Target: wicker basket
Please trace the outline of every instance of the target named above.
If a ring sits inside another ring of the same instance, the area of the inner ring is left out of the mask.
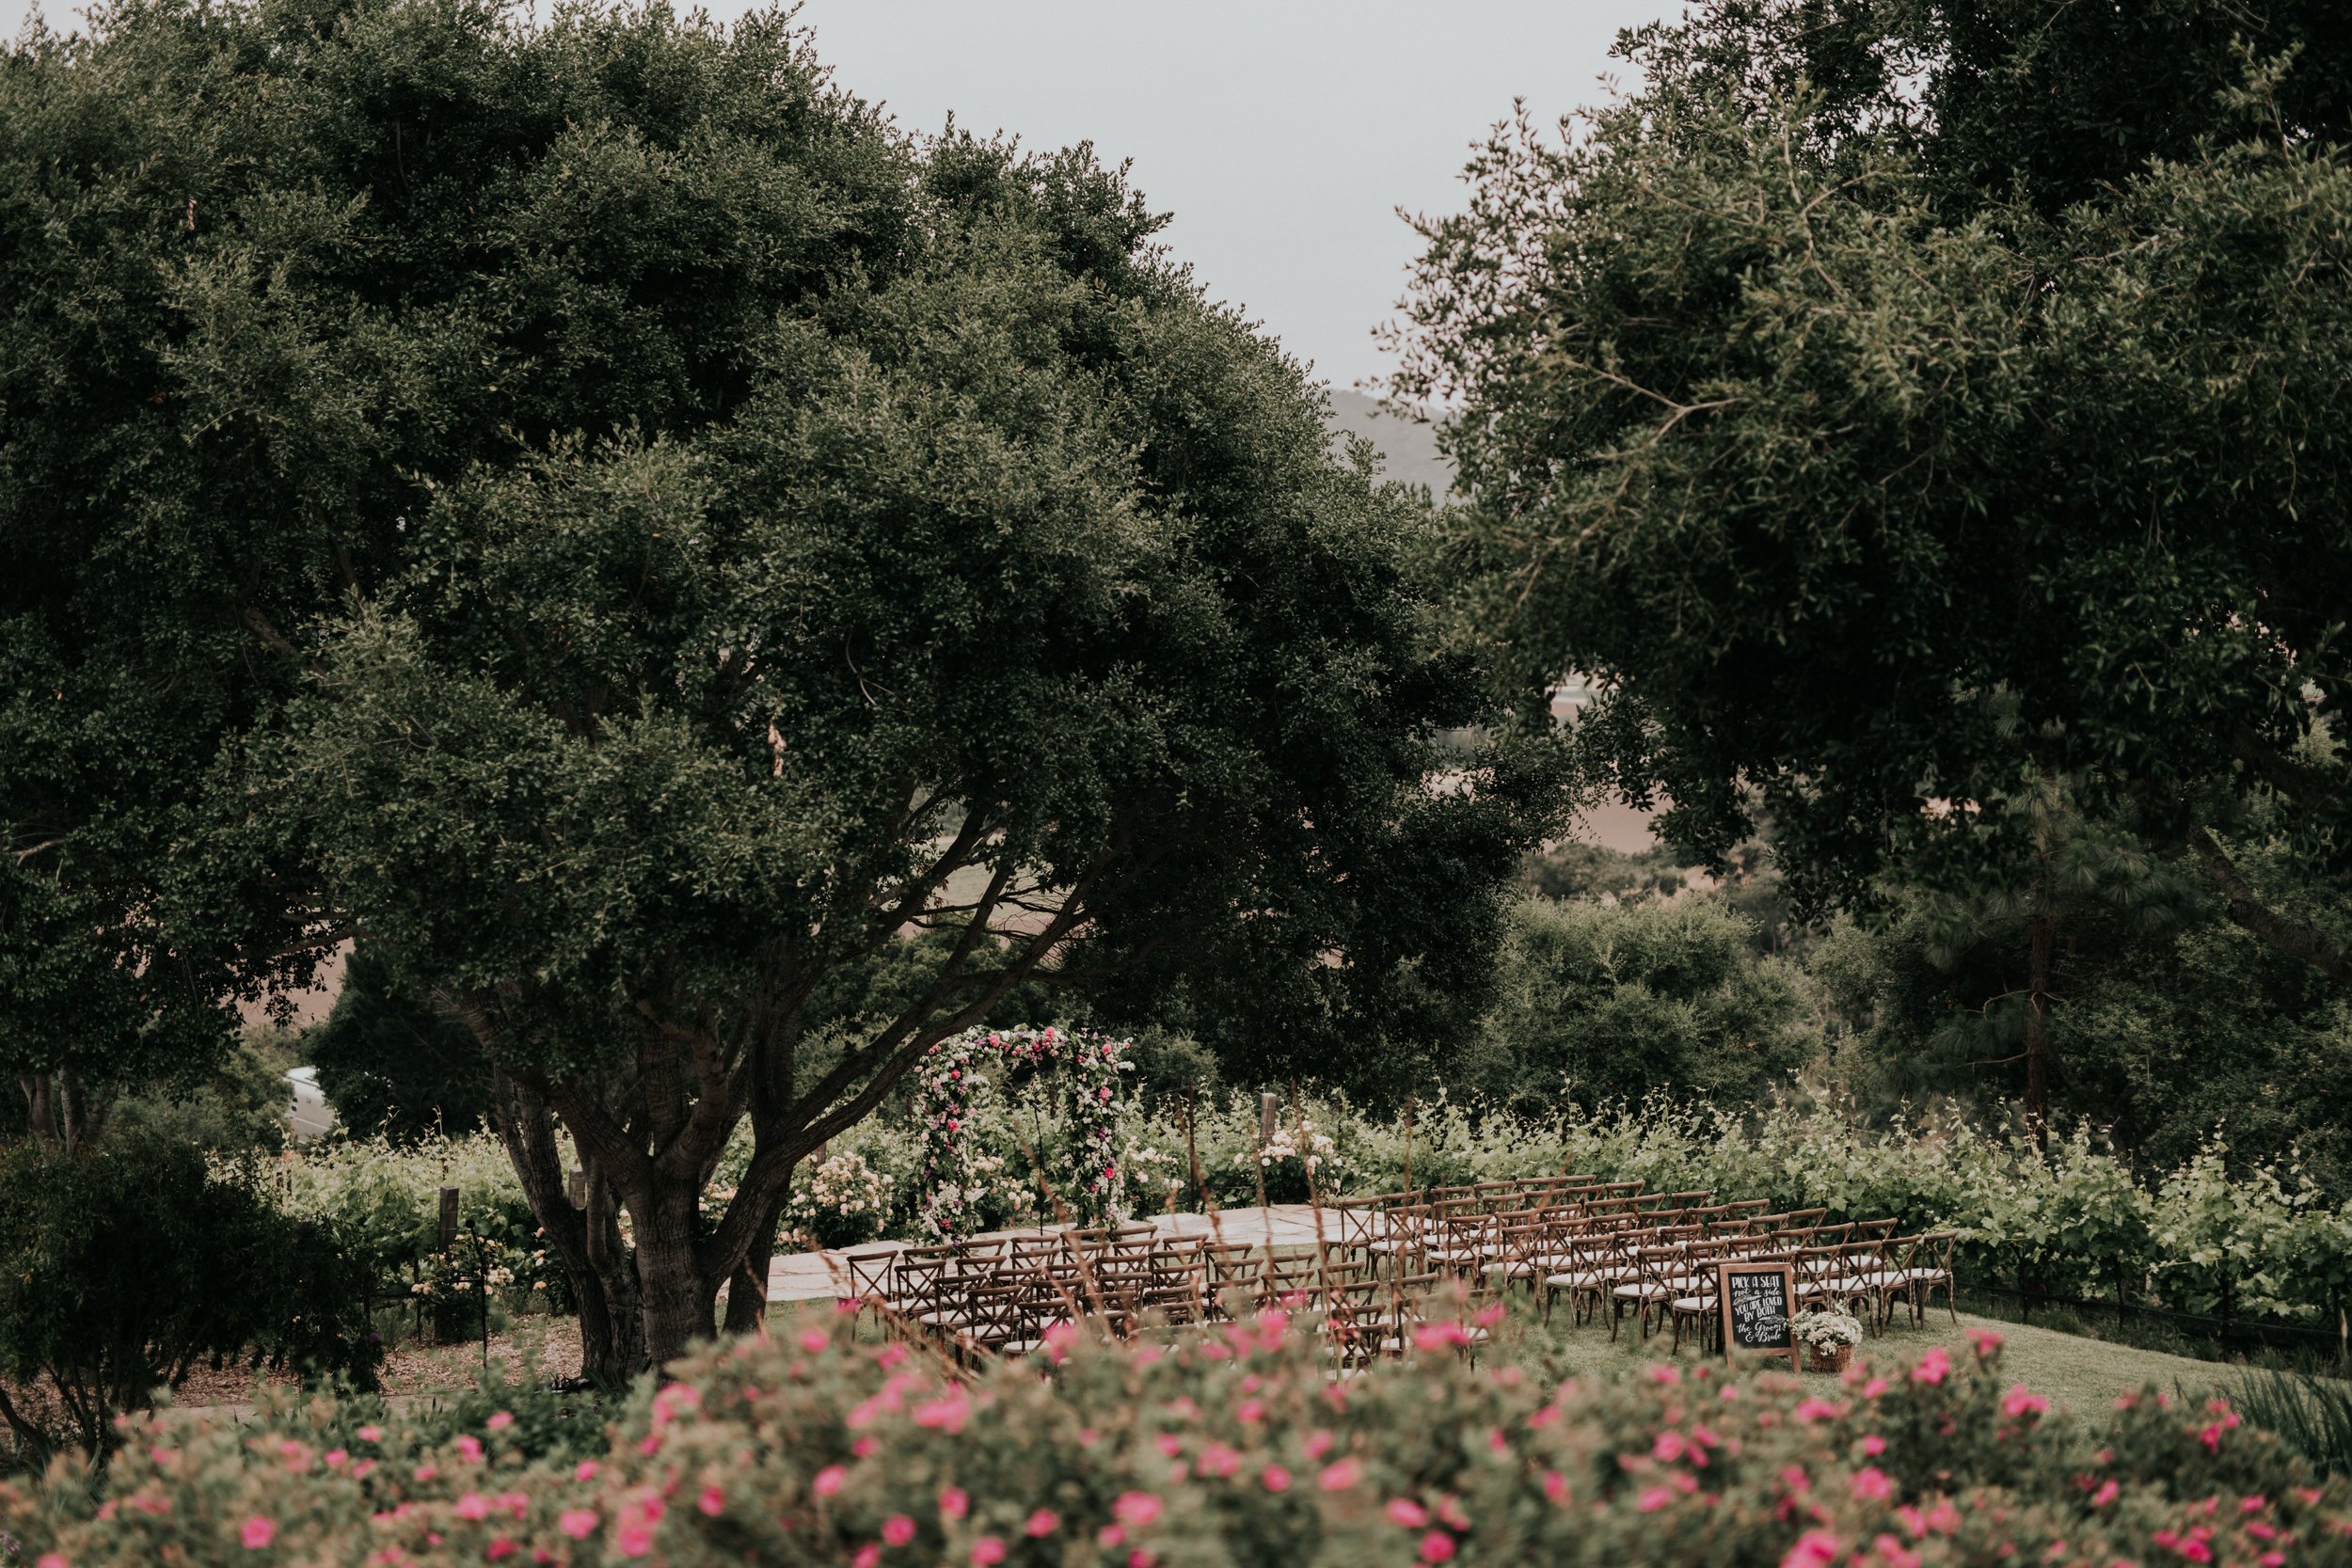
[[[1806,1364],[1808,1370],[1819,1373],[1844,1373],[1851,1364],[1854,1346],[1839,1345],[1833,1349],[1825,1351],[1817,1347],[1805,1346]]]

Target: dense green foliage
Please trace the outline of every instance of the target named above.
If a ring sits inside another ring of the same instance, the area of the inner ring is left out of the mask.
[[[1752,927],[1711,897],[1687,896],[1630,903],[1525,901],[1516,908],[1502,953],[1497,1001],[1480,1022],[1480,1040],[1459,1081],[1495,1101],[1539,1113],[1567,1098],[1588,1108],[1609,1100],[1639,1101],[1654,1092],[1707,1097],[1730,1105],[1761,1098],[1803,1063],[1814,1041],[1798,1026],[1804,1000],[1799,974],[1790,965],[1755,953]]]
[[[435,1131],[395,1140],[382,1133],[358,1138],[335,1137],[291,1152],[269,1168],[267,1183],[275,1201],[290,1215],[330,1230],[345,1252],[386,1294],[406,1293],[423,1321],[444,1333],[468,1338],[478,1330],[479,1313],[470,1275],[488,1273],[497,1312],[569,1307],[568,1284],[495,1134],[450,1136]],[[444,1255],[439,1243],[439,1194],[446,1187],[457,1189],[459,1241],[453,1254]]]
[[[203,936],[240,963],[185,985],[197,1020],[234,980],[361,930],[403,992],[467,1023],[524,1186],[582,1305],[593,1367],[619,1371],[708,1331],[719,1287],[762,1259],[796,1160],[870,1113],[929,1043],[984,1017],[1025,982],[1180,1009],[1200,1037],[1266,1066],[1376,1079],[1422,1061],[1481,983],[1502,912],[1495,890],[1534,834],[1551,778],[1530,754],[1441,749],[1484,713],[1477,672],[1433,635],[1423,501],[1334,457],[1305,372],[1153,247],[1157,217],[1086,149],[1038,156],[961,135],[918,145],[832,82],[781,11],[723,29],[659,8],[524,12],[405,0],[253,4],[113,9],[74,39],[32,34],[0,72],[1,241],[14,306],[0,352],[9,542],[1,820],[56,841],[0,893],[50,902],[8,927],[15,963],[103,908],[199,911]],[[826,1000],[887,952],[909,972],[896,1010],[843,1019]],[[755,1144],[726,1217],[706,1226],[697,1197],[739,1121]],[[140,764],[85,785],[73,724]],[[558,1125],[587,1165],[595,1199],[583,1214],[565,1202]],[[121,942],[62,943],[54,961],[103,967]],[[102,1055],[127,1026],[84,1030]]]
[[[156,1389],[174,1383],[200,1357],[258,1357],[313,1375],[370,1382],[381,1349],[369,1331],[364,1295],[373,1278],[331,1227],[300,1224],[269,1199],[249,1169],[208,1169],[203,1154],[183,1143],[125,1133],[90,1149],[62,1152],[25,1140],[0,1153],[0,1369],[19,1389],[17,1400],[0,1393],[0,1405],[21,1450],[56,1439],[30,1380],[43,1377],[61,1402],[65,1435],[93,1453],[113,1448],[115,1414],[146,1406]]]
[[[0,1490],[0,1528],[77,1568],[289,1560],[483,1561],[882,1563],[1156,1562],[1680,1564],[1931,1560],[1956,1568],[2169,1560],[2253,1563],[2280,1542],[2314,1568],[2352,1561],[2352,1496],[2218,1402],[2181,1409],[2152,1390],[2119,1412],[2067,1414],[2002,1374],[1997,1340],[1830,1382],[1777,1374],[1729,1380],[1711,1365],[1629,1381],[1539,1381],[1513,1364],[1475,1369],[1451,1347],[1468,1333],[1460,1321],[1425,1325],[1417,1357],[1333,1384],[1321,1337],[1278,1310],[1170,1345],[1100,1346],[1073,1333],[1052,1349],[1052,1376],[1017,1363],[976,1378],[817,1329],[702,1352],[660,1388],[642,1387],[595,1462],[534,1462],[517,1423],[491,1419],[440,1442],[398,1421],[356,1429],[330,1402],[278,1412],[262,1433],[205,1427],[124,1454],[96,1504],[79,1487]]]
[[[318,1070],[320,1087],[345,1125],[365,1133],[380,1131],[398,1139],[414,1139],[436,1130],[462,1134],[484,1123],[491,1101],[479,1043],[465,1027],[402,987],[391,962],[362,947],[347,958],[342,990],[328,1017],[302,1037],[303,1051]]]
[[[2111,7],[1985,0],[1956,6],[1718,0],[1629,41],[1645,84],[1555,140],[1525,123],[1504,129],[1472,164],[1469,210],[1426,224],[1403,390],[1458,400],[1441,436],[1474,497],[1461,541],[1478,633],[1502,646],[1527,698],[1574,670],[1599,697],[1573,727],[1590,779],[1641,801],[1670,800],[1669,836],[1719,862],[1766,812],[1792,889],[1810,909],[1866,900],[1885,868],[2035,891],[2042,871],[2029,823],[1998,802],[2064,777],[2088,816],[2192,851],[2237,922],[2342,984],[2352,969],[2332,929],[2270,904],[2240,875],[2233,842],[2273,838],[2330,878],[2352,867],[2352,773],[2330,725],[2346,694],[2352,541],[2341,525],[2351,471],[2352,270],[2342,245],[2352,206],[2343,11],[2310,0]]]

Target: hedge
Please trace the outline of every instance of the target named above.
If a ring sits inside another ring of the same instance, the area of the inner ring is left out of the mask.
[[[857,1344],[836,1324],[709,1347],[635,1396],[598,1457],[561,1464],[534,1458],[498,1415],[431,1446],[396,1423],[351,1429],[330,1400],[278,1410],[262,1428],[140,1426],[100,1486],[62,1463],[40,1486],[0,1487],[0,1521],[29,1568],[292,1563],[799,1564],[1183,1568],[1224,1563],[1685,1565],[1728,1568],[2171,1568],[2177,1562],[2277,1568],[2352,1564],[2352,1487],[2325,1480],[2220,1403],[2184,1408],[2153,1392],[2112,1413],[2062,1414],[2002,1375],[1997,1339],[1831,1379],[1658,1366],[1633,1381],[1548,1385],[1517,1366],[1473,1367],[1457,1348],[1476,1325],[1444,1321],[1422,1329],[1417,1359],[1333,1381],[1309,1325],[1274,1312],[1183,1342],[1105,1346],[1069,1332],[1038,1362],[1005,1365],[968,1382],[908,1346]]]

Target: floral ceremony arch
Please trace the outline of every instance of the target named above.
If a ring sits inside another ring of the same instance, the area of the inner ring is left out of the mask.
[[[919,1136],[917,1165],[923,1187],[918,1219],[924,1233],[943,1240],[966,1236],[976,1227],[985,1179],[971,1135],[971,1102],[976,1071],[1000,1064],[1012,1072],[1060,1069],[1074,1155],[1069,1180],[1052,1194],[1073,1222],[1088,1227],[1115,1223],[1122,1216],[1120,1173],[1115,1151],[1119,1073],[1134,1069],[1124,1054],[1128,1044],[1089,1030],[1063,1031],[1050,1026],[1043,1029],[970,1030],[932,1046],[915,1076],[912,1116]]]

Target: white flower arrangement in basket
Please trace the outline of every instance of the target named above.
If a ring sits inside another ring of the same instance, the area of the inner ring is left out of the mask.
[[[1859,1345],[1864,1338],[1864,1326],[1858,1319],[1845,1310],[1815,1308],[1799,1313],[1791,1322],[1791,1330],[1796,1339],[1820,1360],[1831,1360]]]

